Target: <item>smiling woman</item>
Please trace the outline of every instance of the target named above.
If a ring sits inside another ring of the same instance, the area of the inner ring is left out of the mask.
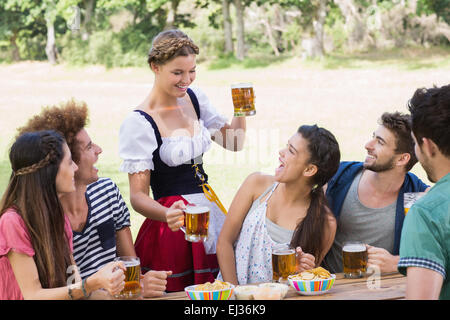
[[[75,189],[73,177],[77,167],[72,160],[70,151],[62,136],[54,131],[49,130],[23,134],[18,137],[11,148],[10,157],[12,172],[9,183],[0,205],[0,288],[0,299],[42,298],[47,296],[54,299],[60,299],[66,295],[68,288],[63,288],[66,284],[67,277],[66,270],[72,263],[71,251],[72,247],[72,235],[69,223],[62,210],[58,197]],[[59,290],[49,290],[56,287]]]
[[[313,126],[303,125],[288,141],[286,147],[279,151],[280,166],[276,169],[274,176],[263,174],[256,172],[247,177],[234,198],[219,238],[217,252],[221,273],[218,278],[234,284],[241,285],[260,282],[269,282],[273,280],[272,259],[272,249],[280,244],[289,244],[292,249],[296,249],[298,257],[296,272],[314,268],[319,265],[333,243],[336,230],[336,222],[328,205],[322,188],[338,169],[340,158],[340,149],[335,137],[326,129]]]
[[[242,142],[237,146],[217,137],[235,136],[235,131],[245,132],[245,117],[233,118],[231,124],[227,124],[227,120],[218,113],[205,94],[198,88],[190,87],[196,77],[196,59],[199,49],[189,37],[179,30],[169,30],[161,33],[154,38],[148,58],[149,65],[154,74],[155,80],[151,91],[141,104],[125,118],[120,129],[119,142],[119,154],[124,161],[120,170],[129,174],[131,206],[146,218],[136,239],[135,247],[144,271],[151,269],[173,271],[173,275],[168,279],[167,291],[179,291],[190,285],[214,281],[218,271],[218,265],[215,253],[217,238],[225,218],[223,206],[219,202],[211,202],[206,198],[201,185],[208,182],[208,177],[203,168],[202,155],[211,148],[212,140],[228,150],[235,151],[242,149]],[[188,203],[193,203],[210,208],[208,239],[204,242],[193,243],[186,241],[184,234],[181,230],[184,206]],[[153,198],[149,195],[151,187]]]

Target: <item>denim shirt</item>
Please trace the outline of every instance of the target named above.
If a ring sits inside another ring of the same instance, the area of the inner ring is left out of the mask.
[[[341,163],[337,172],[330,180],[327,187],[326,195],[330,208],[338,220],[339,218],[343,203],[351,185],[355,177],[363,168],[363,162],[341,162]],[[403,195],[408,192],[424,192],[429,186],[423,183],[417,176],[409,172],[405,174],[405,179],[398,195],[396,208],[395,225],[395,231],[394,246],[392,254],[397,256],[399,252],[401,232],[405,216],[404,212]]]

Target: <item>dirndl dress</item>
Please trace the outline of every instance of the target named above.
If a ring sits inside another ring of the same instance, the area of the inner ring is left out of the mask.
[[[204,242],[193,243],[185,240],[184,234],[181,230],[174,232],[168,227],[167,223],[146,218],[143,223],[136,238],[135,245],[136,254],[140,258],[142,273],[152,270],[171,270],[173,274],[168,279],[166,288],[168,292],[184,290],[186,286],[214,281],[219,271],[219,267],[216,255],[216,249],[217,239],[226,216],[215,203],[209,201],[204,195],[200,180],[196,177],[194,163],[207,181],[208,177],[203,168],[202,161],[202,154],[209,150],[211,145],[211,133],[222,128],[227,119],[220,115],[210,103],[205,94],[197,88],[187,90],[199,120],[193,137],[186,136],[162,137],[154,120],[150,115],[140,110],[135,110],[129,114],[120,128],[119,153],[124,160],[121,166],[121,171],[132,173],[151,169],[150,184],[154,199],[164,206],[169,208],[175,201],[182,200],[186,204],[191,203],[211,208],[208,235],[208,239]]]

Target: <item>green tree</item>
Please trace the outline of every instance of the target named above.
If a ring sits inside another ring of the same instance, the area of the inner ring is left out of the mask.
[[[0,39],[8,41],[12,48],[12,56],[11,57],[13,61],[18,61],[21,59],[20,50],[18,44],[21,32],[26,32],[35,36],[37,32],[42,32],[42,20],[38,19],[44,14],[44,9],[38,5],[38,1],[26,0],[28,1],[9,0],[0,2]]]
[[[450,24],[450,0],[417,0],[417,13],[423,13],[427,14],[434,13],[439,17],[443,19],[447,24]]]

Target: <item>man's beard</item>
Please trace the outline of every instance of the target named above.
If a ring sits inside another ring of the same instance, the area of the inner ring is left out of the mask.
[[[395,161],[394,156],[384,163],[376,163],[376,161],[372,164],[366,164],[364,163],[363,167],[368,170],[370,170],[374,172],[382,172],[390,170],[394,168],[395,167],[394,163]]]
[[[433,183],[436,183],[436,179],[434,177],[434,171],[432,167],[431,167],[426,159],[423,159],[421,163],[420,163],[425,172],[426,172],[428,180]]]

